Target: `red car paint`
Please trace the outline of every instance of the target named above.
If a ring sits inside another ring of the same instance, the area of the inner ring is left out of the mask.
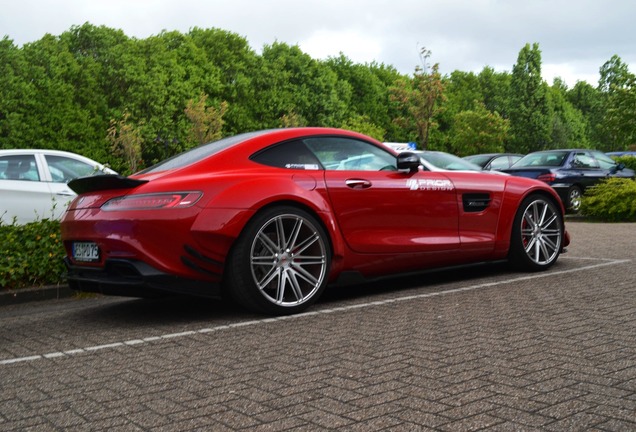
[[[551,202],[561,223],[557,256],[570,241],[562,222],[563,207],[554,190],[542,182],[524,178],[479,172],[398,170],[396,166],[370,169],[342,170],[343,165],[358,163],[356,156],[341,161],[339,165],[327,166],[325,160],[337,159],[335,143],[352,144],[378,155],[367,158],[394,161],[397,155],[376,140],[354,132],[327,128],[296,128],[266,131],[234,139],[236,143],[210,156],[203,156],[181,166],[138,173],[125,180],[105,178],[100,186],[82,178],[70,184],[81,193],[69,207],[62,221],[62,236],[67,252],[70,286],[75,289],[121,295],[140,295],[167,290],[199,295],[217,295],[226,281],[228,258],[237,252],[237,240],[250,222],[265,209],[300,208],[318,221],[328,236],[324,241],[331,253],[326,281],[333,282],[354,275],[360,280],[432,268],[508,259],[514,223],[521,203],[527,196],[539,196]],[[322,142],[331,150],[320,153],[320,164],[293,161],[281,167],[263,163],[258,156],[262,150],[285,142],[291,149],[296,140],[320,151]],[[251,308],[270,313],[298,312],[316,300],[300,298],[292,302],[270,300],[273,306]],[[79,243],[97,246],[100,259],[92,262],[74,257],[73,247]],[[174,207],[152,208],[165,202]],[[288,264],[280,262],[281,270]]]

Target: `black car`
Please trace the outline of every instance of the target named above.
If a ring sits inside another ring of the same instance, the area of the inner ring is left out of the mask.
[[[626,168],[623,163],[619,164],[604,153],[600,151],[585,149],[566,149],[541,151],[528,154],[518,161],[510,168],[501,171],[517,176],[539,179],[551,185],[558,193],[567,209],[577,213],[581,205],[581,197],[587,188],[608,177],[634,178],[635,174],[633,170]]]
[[[516,162],[522,158],[523,154],[509,153],[490,153],[486,154],[479,154],[467,156],[462,158],[479,166],[484,170],[490,171],[491,170],[499,171],[511,167]]]

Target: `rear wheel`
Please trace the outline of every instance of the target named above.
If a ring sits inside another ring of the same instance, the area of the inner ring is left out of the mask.
[[[241,305],[256,312],[279,315],[297,313],[309,307],[320,295],[326,286],[331,258],[327,234],[315,217],[303,210],[292,207],[275,207],[256,215],[243,231],[232,250],[227,269],[226,285],[232,297]]]
[[[555,263],[561,251],[564,228],[563,218],[559,207],[552,199],[539,195],[531,195],[523,200],[516,214],[512,231],[509,257],[512,265],[519,269],[535,271],[547,269]]]
[[[568,191],[568,199],[566,204],[566,208],[572,212],[577,214],[580,209],[582,200],[582,193],[581,189],[577,186],[572,186]]]

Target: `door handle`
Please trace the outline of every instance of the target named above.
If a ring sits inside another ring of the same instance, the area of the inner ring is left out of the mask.
[[[348,179],[344,182],[349,188],[356,189],[364,189],[369,188],[372,184],[370,181],[362,179]]]
[[[61,196],[75,196],[76,194],[70,191],[64,190],[66,191],[60,191],[56,193],[56,195]]]

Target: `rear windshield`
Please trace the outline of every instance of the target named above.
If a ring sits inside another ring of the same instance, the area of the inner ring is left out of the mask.
[[[221,139],[217,141],[202,145],[190,150],[172,157],[142,171],[138,174],[144,174],[176,169],[190,165],[246,140],[265,133],[268,131],[257,131],[237,135]]]

